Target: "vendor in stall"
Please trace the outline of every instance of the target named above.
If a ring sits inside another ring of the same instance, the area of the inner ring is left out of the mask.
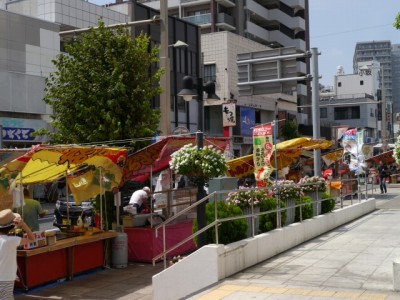
[[[147,201],[149,197],[151,192],[150,188],[146,186],[147,187],[143,187],[143,189],[135,191],[132,195],[129,202],[129,205],[136,207],[137,213],[141,213],[142,210],[147,207],[148,204]]]
[[[43,210],[43,209],[39,201],[30,198],[29,190],[26,188],[24,188],[24,205],[25,206],[14,209],[14,212],[21,214],[23,217],[25,222],[32,231],[39,231],[39,218],[43,218],[47,213],[47,210]]]

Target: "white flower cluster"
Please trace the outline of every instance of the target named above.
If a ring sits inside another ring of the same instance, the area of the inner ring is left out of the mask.
[[[316,176],[308,177],[310,176],[305,176],[299,180],[299,183],[302,187],[303,192],[313,192],[317,191],[324,192],[326,191],[326,182],[324,178]]]
[[[393,150],[393,157],[394,157],[397,164],[400,164],[400,134],[397,138],[394,149]]]
[[[222,175],[226,172],[227,168],[225,159],[223,153],[212,146],[206,146],[201,149],[197,149],[197,146],[193,146],[189,144],[183,147],[172,154],[171,157],[170,166],[172,170],[181,175],[185,175],[189,177],[203,177],[204,179],[208,179]]]
[[[284,200],[297,199],[301,197],[301,190],[300,186],[295,183],[294,181],[290,180],[279,180],[277,183],[277,187],[274,188],[274,193],[279,195],[280,200]]]

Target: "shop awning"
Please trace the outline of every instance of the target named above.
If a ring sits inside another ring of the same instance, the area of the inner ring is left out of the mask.
[[[187,144],[195,145],[196,141],[195,137],[169,137],[160,141],[138,151],[127,157],[124,169],[123,182],[130,180],[143,182],[149,178],[151,173],[157,173],[169,168],[169,162],[171,158],[171,154]],[[226,138],[214,138],[204,137],[204,146],[212,145],[224,152],[229,140]]]
[[[298,138],[290,140],[279,143],[276,145],[277,159],[277,168],[280,169],[287,167],[296,162],[300,156],[304,151],[317,150],[326,149],[332,146],[332,142],[323,139],[315,140],[308,138]],[[241,178],[251,175],[254,171],[253,156],[252,154],[232,160],[227,162],[228,165],[227,176]],[[275,167],[275,150],[270,160],[273,167]]]

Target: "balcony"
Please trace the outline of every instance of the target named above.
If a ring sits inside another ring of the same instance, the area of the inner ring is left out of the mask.
[[[278,22],[293,30],[300,31],[305,31],[305,20],[300,17],[292,17],[288,15],[279,9],[268,9],[264,7],[256,1],[252,0],[248,0],[246,4],[246,9],[250,12],[251,18],[256,24],[262,26],[273,21]]]
[[[204,4],[209,4],[210,2],[210,0],[181,0],[181,6],[184,7],[198,6]]]
[[[236,6],[235,1],[236,0],[216,0],[217,3],[225,7],[234,7]]]
[[[232,31],[236,29],[235,25],[235,21],[233,17],[225,13],[219,13],[218,16],[216,26],[221,29],[228,31]]]
[[[280,0],[281,2],[290,7],[302,9],[305,9],[305,0]]]
[[[182,17],[182,19],[189,22],[199,26],[203,27],[206,25],[210,25],[211,27],[211,13],[206,14],[196,15],[192,16]]]

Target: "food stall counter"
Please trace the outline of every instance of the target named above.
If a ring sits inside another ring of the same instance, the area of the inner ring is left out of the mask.
[[[118,232],[109,231],[105,232],[99,232],[92,235],[86,235],[57,240],[55,244],[27,250],[17,250],[18,270],[18,276],[20,280],[15,283],[16,288],[20,288],[27,290],[33,287],[63,279],[71,280],[76,274],[93,269],[106,266],[108,260],[110,247],[109,243],[110,239],[118,236]]]

